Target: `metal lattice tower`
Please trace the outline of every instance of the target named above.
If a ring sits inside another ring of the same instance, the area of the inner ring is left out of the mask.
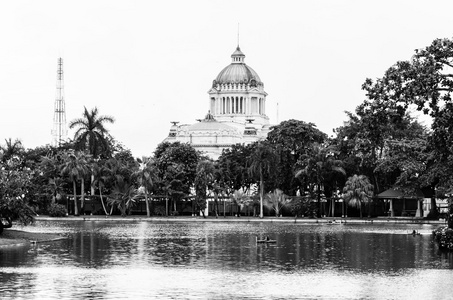
[[[54,109],[54,126],[52,132],[52,145],[56,147],[60,146],[62,142],[66,140],[67,136],[66,117],[65,109],[64,92],[63,67],[63,59],[59,57],[58,61],[57,78],[56,91],[56,95]]]

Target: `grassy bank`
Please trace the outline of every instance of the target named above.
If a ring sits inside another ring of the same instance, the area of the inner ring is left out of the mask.
[[[40,243],[53,241],[63,239],[65,238],[58,235],[45,233],[28,232],[17,230],[9,229],[5,229],[0,237],[0,247],[13,246],[25,245],[33,243]]]

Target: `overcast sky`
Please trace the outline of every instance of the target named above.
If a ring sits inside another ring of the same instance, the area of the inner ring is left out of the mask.
[[[65,101],[67,121],[80,117],[85,106],[89,109],[97,107],[102,115],[114,116],[116,123],[107,126],[113,136],[131,150],[134,156],[151,155],[157,146],[167,135],[172,121],[191,124],[204,117],[209,108],[207,92],[219,72],[232,61],[230,57],[237,45],[239,24],[241,50],[246,54],[245,62],[258,73],[268,94],[266,110],[272,125],[291,118],[315,123],[319,129],[330,135],[333,128],[341,126],[346,119],[345,111],[353,111],[365,98],[361,86],[365,79],[381,77],[386,69],[399,60],[408,60],[414,53],[414,49],[427,46],[436,38],[449,38],[453,37],[453,1],[318,1],[182,1],[1,1],[0,6],[0,145],[8,138],[19,138],[27,149],[51,143],[56,89],[57,57],[64,58]]]

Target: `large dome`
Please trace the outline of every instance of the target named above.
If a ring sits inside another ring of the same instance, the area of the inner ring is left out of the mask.
[[[254,80],[258,83],[261,83],[261,80],[256,72],[250,67],[245,64],[233,64],[233,63],[223,69],[219,74],[216,79],[216,83],[222,84],[229,83],[248,83],[252,81],[250,80]]]
[[[218,75],[215,80],[215,84],[243,83],[245,84],[252,83],[253,79],[253,85],[258,85],[262,84],[261,80],[257,73],[250,67],[244,63],[245,54],[243,54],[238,46],[235,52],[231,55],[232,59],[232,63],[223,69]]]

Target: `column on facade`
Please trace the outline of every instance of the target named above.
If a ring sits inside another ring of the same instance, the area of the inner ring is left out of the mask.
[[[422,217],[421,206],[420,199],[417,199],[417,209],[415,217]]]
[[[248,116],[250,113],[250,97],[245,97],[245,112]]]
[[[393,199],[390,199],[390,206],[389,210],[390,214],[390,217],[394,217],[393,203]]]
[[[221,112],[221,97],[217,97],[217,114],[220,114]]]

